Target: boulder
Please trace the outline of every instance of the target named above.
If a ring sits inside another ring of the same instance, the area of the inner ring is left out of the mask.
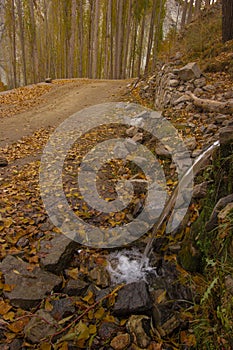
[[[32,317],[28,324],[25,326],[24,331],[26,338],[34,344],[37,344],[41,342],[41,340],[54,334],[56,331],[58,325],[57,323],[49,313],[43,310],[40,310],[36,312],[35,317]]]
[[[139,282],[135,282],[125,285],[118,293],[117,299],[113,309],[114,314],[118,316],[126,316],[131,314],[135,314],[146,313],[151,310],[152,306],[151,300],[148,291],[146,282],[141,281]]]
[[[196,62],[193,62],[189,63],[183,67],[179,69],[178,68],[175,72],[179,77],[181,80],[188,81],[194,79],[200,78],[202,73],[197,63]]]
[[[29,309],[39,304],[40,301],[49,293],[57,287],[62,283],[62,279],[55,275],[46,271],[41,270],[40,268],[36,267],[31,271],[31,266],[25,262],[13,256],[9,255],[1,262],[0,267],[6,284],[11,285],[13,289],[9,292],[4,292],[4,294],[11,302],[15,306],[21,307],[23,309]]]
[[[73,256],[74,250],[80,247],[78,243],[68,238],[62,234],[56,234],[55,237],[50,240],[45,240],[41,241],[41,246],[38,254],[40,257],[40,263],[42,267],[51,272],[58,274],[66,268],[68,263],[69,263]]]

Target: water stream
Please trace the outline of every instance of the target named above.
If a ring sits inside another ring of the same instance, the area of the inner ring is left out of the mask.
[[[179,188],[186,188],[187,184],[189,184],[192,177],[198,173],[208,157],[212,155],[215,150],[220,146],[220,142],[216,141],[199,155],[195,160],[193,164],[186,172],[168,200],[157,222],[153,228],[151,237],[149,240],[143,253],[142,253],[135,249],[118,251],[110,254],[108,267],[108,271],[111,277],[112,283],[128,283],[140,280],[146,280],[148,273],[156,274],[156,269],[150,266],[150,255],[153,250],[153,243],[157,232],[161,227],[164,222],[172,213],[175,210],[174,207],[179,190]]]

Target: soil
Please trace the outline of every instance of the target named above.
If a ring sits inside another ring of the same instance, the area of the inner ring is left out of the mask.
[[[87,107],[106,102],[122,101],[123,98],[126,92],[126,87],[129,82],[128,80],[86,80],[79,79],[63,85],[59,84],[53,85],[51,90],[45,94],[38,104],[21,113],[0,119],[1,128],[0,129],[0,147],[4,147],[17,141],[25,136],[29,136],[40,128],[56,127],[63,121],[71,115]]]

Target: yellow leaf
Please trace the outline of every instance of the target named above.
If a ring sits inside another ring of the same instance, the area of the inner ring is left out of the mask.
[[[78,268],[75,268],[67,271],[68,277],[69,275],[72,279],[77,280],[78,276]]]
[[[3,319],[7,321],[11,321],[12,322],[13,321],[15,317],[15,313],[11,311],[7,313],[3,316]]]
[[[59,325],[63,324],[69,320],[74,316],[72,315],[69,316],[59,321]]]
[[[90,325],[89,328],[89,333],[92,334],[96,334],[97,330],[96,325]]]
[[[112,315],[108,315],[104,317],[103,320],[103,321],[108,322],[113,322],[114,323],[116,321],[114,317]]]
[[[53,306],[47,299],[45,302],[45,306],[44,306],[46,311],[50,312],[51,311],[53,310]]]
[[[17,333],[21,332],[24,328],[27,323],[28,323],[29,319],[30,318],[26,318],[19,320],[12,323],[13,324],[8,325],[8,327],[12,332]]]
[[[84,301],[85,301],[90,304],[94,302],[94,300],[93,296],[94,296],[93,292],[89,290],[87,295],[81,299]]]
[[[90,334],[89,329],[87,325],[81,321],[80,321],[76,327],[75,327],[77,335],[77,339],[80,340],[87,340],[89,338]]]
[[[51,344],[49,343],[42,343],[40,346],[40,350],[51,350]]]
[[[105,312],[105,309],[102,307],[100,307],[95,313],[94,315],[96,319],[100,319],[104,316]]]
[[[12,306],[7,303],[3,301],[0,301],[0,314],[3,315],[7,313],[12,307]]]

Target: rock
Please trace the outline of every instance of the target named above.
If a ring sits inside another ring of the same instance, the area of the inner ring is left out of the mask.
[[[72,280],[69,280],[63,291],[66,294],[70,296],[79,296],[84,294],[82,293],[85,293],[88,287],[88,283],[87,283],[84,281],[79,279],[77,280],[70,279]]]
[[[208,182],[206,181],[200,184],[196,185],[195,186],[193,192],[193,198],[196,199],[200,199],[205,197],[207,193],[208,186]]]
[[[178,75],[180,79],[186,81],[197,78],[200,78],[201,74],[202,74],[200,69],[197,63],[195,62],[191,62],[193,63],[189,63],[183,67],[177,70],[176,69],[176,74]]]
[[[185,139],[185,144],[187,148],[191,151],[192,151],[197,147],[197,143],[195,137],[190,137]]]
[[[108,273],[105,268],[101,266],[98,266],[96,267],[90,271],[89,276],[95,283],[98,286],[104,288],[108,287],[110,282],[110,278]]]
[[[125,285],[118,293],[117,299],[113,309],[114,314],[118,316],[126,316],[134,313],[137,314],[141,313],[145,313],[151,310],[152,306],[150,298],[148,291],[146,282],[142,281],[138,282],[135,282]]]
[[[149,335],[150,325],[150,318],[144,315],[132,315],[129,319],[127,323],[126,327],[129,332],[133,337],[133,342],[141,348],[146,349],[148,349],[147,348],[151,341],[151,339]]]
[[[10,343],[9,350],[18,350],[22,349],[23,339],[15,339]]]
[[[231,194],[229,195],[224,197],[219,200],[215,206],[213,210],[209,220],[206,224],[205,228],[207,232],[208,232],[214,229],[218,224],[218,214],[228,203],[232,203],[233,201],[233,194]]]
[[[100,338],[104,341],[105,341],[111,338],[115,335],[116,335],[119,330],[120,330],[119,325],[118,327],[115,323],[109,322],[103,322],[100,326],[98,330],[98,334]]]
[[[52,78],[48,77],[45,79],[46,84],[47,83],[52,83]]]
[[[218,127],[214,124],[209,124],[206,130],[207,135],[208,134],[216,132],[218,129]]]
[[[75,241],[71,240],[62,234],[56,234],[55,237],[50,240],[42,240],[40,249],[38,253],[40,257],[40,263],[42,267],[51,272],[58,274],[63,271],[72,258],[74,250],[78,248],[79,244]]]
[[[175,79],[171,79],[169,82],[169,85],[172,87],[177,87],[179,84],[179,80]]]
[[[29,244],[29,239],[25,236],[21,237],[20,237],[16,244],[17,247],[24,248]]]
[[[0,167],[6,167],[8,164],[8,162],[6,158],[2,157],[0,157]]]
[[[228,127],[221,128],[219,131],[219,137],[221,146],[222,145],[226,145],[232,143],[233,143],[233,128],[232,126],[228,126]]]
[[[191,99],[189,95],[184,95],[180,97],[176,100],[175,100],[173,104],[176,105],[180,104],[181,103],[190,101]]]
[[[228,292],[232,295],[233,295],[233,280],[232,276],[229,275],[225,277],[225,286]]]
[[[136,142],[142,142],[144,137],[143,133],[139,133],[135,134],[132,138],[133,141]]]
[[[51,304],[53,307],[52,311],[50,313],[55,320],[59,321],[64,318],[69,316],[70,315],[75,313],[75,309],[73,301],[72,302],[71,298],[63,298],[61,299],[53,300],[52,299]]]
[[[130,342],[130,335],[127,333],[123,334],[120,334],[113,338],[110,344],[111,347],[115,350],[123,350],[127,348],[129,346]]]
[[[223,114],[219,114],[215,117],[215,121],[217,124],[221,124],[227,120],[227,116]]]
[[[170,153],[165,147],[162,142],[157,142],[155,149],[156,154],[161,157],[167,158],[171,158],[171,154]]]
[[[181,322],[180,321],[177,317],[176,315],[173,315],[164,323],[161,326],[162,331],[163,331],[161,335],[163,336],[167,336],[172,334],[180,325]]]
[[[201,254],[191,241],[187,240],[185,240],[182,245],[182,248],[178,255],[178,261],[185,270],[192,272],[200,272],[202,268],[201,262],[202,260]]]
[[[208,92],[212,92],[216,90],[216,88],[212,85],[207,85],[203,87],[203,91],[204,90]]]
[[[3,274],[6,284],[13,285],[13,289],[9,292],[4,292],[4,294],[11,302],[14,306],[18,306],[24,309],[29,309],[37,305],[43,299],[46,294],[51,292],[55,287],[57,287],[61,284],[62,280],[61,278],[48,272],[44,271],[37,267],[30,271],[30,265],[20,260],[13,256],[9,255],[4,259],[0,265],[0,268]]]
[[[195,96],[196,95],[198,97],[199,97],[203,94],[203,90],[200,88],[195,88],[193,92]]]
[[[53,335],[56,331],[58,325],[57,323],[52,317],[49,313],[43,310],[38,310],[35,315],[37,316],[33,317],[32,317],[28,324],[25,326],[24,331],[25,337],[34,344],[40,343],[43,338]]]
[[[200,77],[202,78],[196,79],[194,80],[194,84],[196,88],[201,88],[206,85],[206,78],[204,77]]]
[[[133,126],[128,129],[126,131],[127,136],[132,137],[138,133],[138,128]]]

